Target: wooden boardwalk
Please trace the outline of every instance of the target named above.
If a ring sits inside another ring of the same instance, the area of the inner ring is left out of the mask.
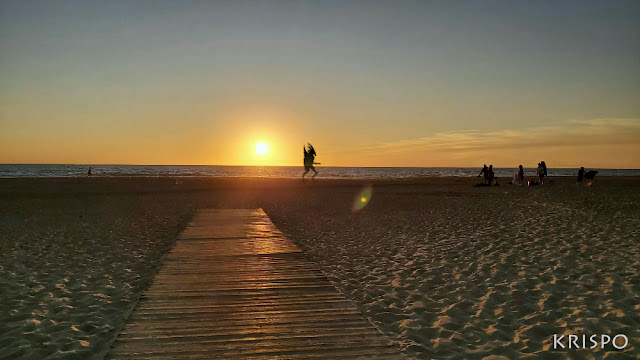
[[[299,248],[279,231],[261,209],[207,210],[199,211],[183,233],[167,257],[150,287],[145,291],[115,342],[106,359],[361,359],[404,359],[403,355],[360,313],[354,305],[333,286],[314,264],[307,260]]]

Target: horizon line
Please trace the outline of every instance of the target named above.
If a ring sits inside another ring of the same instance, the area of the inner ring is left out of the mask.
[[[230,167],[303,167],[303,165],[223,165],[201,164],[135,164],[113,163],[94,164],[86,163],[0,163],[0,165],[62,165],[85,166],[95,167],[96,166],[207,166]],[[478,165],[474,166],[346,166],[342,165],[338,166],[322,165],[319,167],[344,168],[461,168],[481,168],[483,167]],[[604,167],[582,166],[588,168],[594,168],[606,170],[640,170],[640,168],[610,168]],[[494,168],[518,168],[519,164],[514,166],[494,166]],[[550,167],[548,168],[565,169],[580,168],[580,166],[576,166],[572,167]],[[527,166],[522,167],[527,168]]]

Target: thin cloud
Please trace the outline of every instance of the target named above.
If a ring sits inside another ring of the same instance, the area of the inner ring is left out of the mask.
[[[390,155],[398,155],[404,153],[413,153],[422,151],[451,153],[484,150],[520,149],[530,147],[586,146],[619,145],[640,145],[640,119],[593,119],[568,121],[562,124],[551,126],[530,127],[522,130],[514,130],[506,129],[488,132],[474,131],[451,132],[439,133],[430,136],[385,143],[361,149],[363,155],[371,156]]]

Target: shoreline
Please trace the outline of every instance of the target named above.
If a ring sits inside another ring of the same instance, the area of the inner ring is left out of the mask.
[[[324,179],[306,180],[286,178],[230,177],[128,177],[62,177],[0,178],[0,196],[7,195],[28,194],[50,196],[80,193],[108,194],[121,193],[148,193],[208,191],[217,191],[221,189],[233,190],[284,189],[342,187],[370,185],[375,186],[434,186],[433,191],[450,186],[454,189],[472,188],[483,181],[479,177],[423,177],[388,179]],[[576,185],[575,177],[546,177],[550,184],[541,186],[526,186],[508,185],[504,178],[498,178],[501,186],[481,187],[481,191],[496,191],[490,189],[556,189],[560,187],[581,188]],[[603,176],[595,178],[594,187],[588,187],[586,179],[581,187],[595,190],[610,187],[629,186],[634,187],[640,183],[640,176]],[[537,181],[537,177],[531,176],[524,179]]]
[[[295,177],[271,177],[249,176],[217,176],[195,175],[159,175],[155,176],[147,175],[112,175],[104,176],[96,175],[91,177],[83,176],[38,176],[4,177],[0,177],[0,181],[23,179],[44,179],[48,180],[79,179],[161,179],[165,178],[170,179],[201,179],[244,180],[255,180],[276,181],[281,180],[285,181],[290,180],[301,180],[301,176]],[[325,178],[319,177],[314,181],[377,181],[381,182],[386,181],[412,181],[436,179],[472,179],[477,177],[469,176],[410,176],[405,177],[379,177],[375,178],[341,177],[335,177]],[[605,178],[631,178],[640,179],[640,175],[598,175],[596,179]],[[545,179],[558,179],[577,178],[577,175],[565,175],[545,176]],[[537,178],[537,175],[525,175],[526,178]],[[304,181],[311,181],[310,176],[307,176]],[[499,179],[504,179],[507,177],[503,176]]]
[[[302,167],[295,166],[279,167],[262,167],[258,166],[228,167],[206,166],[202,167],[182,166],[92,166],[94,176],[99,177],[168,177],[179,178],[202,177],[245,178],[299,179],[303,171]],[[365,179],[377,181],[387,179],[393,180],[432,177],[472,177],[478,175],[480,168],[437,167],[343,167],[319,166],[320,178],[337,180],[352,179]],[[0,165],[0,177],[4,178],[27,177],[83,177],[87,175],[88,166],[68,165],[44,165],[4,166]],[[640,169],[599,169],[599,176],[640,176]],[[557,177],[570,177],[577,176],[578,168],[551,168],[548,176]],[[496,168],[493,169],[498,177],[511,179],[517,168]],[[535,176],[536,168],[525,168],[525,174]]]

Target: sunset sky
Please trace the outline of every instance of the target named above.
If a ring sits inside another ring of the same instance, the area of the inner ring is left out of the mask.
[[[324,166],[474,166],[491,163],[498,167],[533,166],[542,159],[551,167],[640,168],[640,1],[218,1],[0,1],[0,163],[145,164],[302,165],[302,144],[313,143]],[[270,150],[261,156],[254,151],[258,142],[266,143]]]

